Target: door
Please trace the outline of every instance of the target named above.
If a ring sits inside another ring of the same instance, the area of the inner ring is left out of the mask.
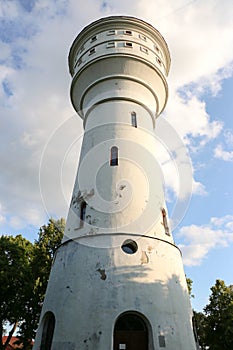
[[[148,334],[147,327],[143,319],[138,315],[134,313],[126,313],[119,317],[115,325],[114,332],[114,350],[148,350]]]

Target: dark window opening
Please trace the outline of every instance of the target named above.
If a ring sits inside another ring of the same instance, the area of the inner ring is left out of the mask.
[[[131,42],[125,42],[125,46],[127,47],[131,47],[132,49],[133,45]]]
[[[83,200],[80,206],[80,227],[83,227],[85,221],[86,213],[86,202],[84,201]]]
[[[96,35],[91,38],[91,43],[97,40],[97,36]]]
[[[138,248],[137,243],[135,241],[131,240],[127,240],[122,244],[121,248],[125,253],[129,254],[133,254],[137,252]]]
[[[91,48],[93,49],[90,49],[89,54],[90,55],[94,54],[96,52],[95,48]]]
[[[165,235],[166,234],[170,236],[169,228],[167,218],[167,214],[165,209],[164,208],[162,209],[163,223],[165,231]]]
[[[53,313],[51,312],[47,312],[44,317],[43,328],[42,333],[42,337],[41,341],[40,350],[50,350],[52,346],[52,343],[55,325],[55,317]]]
[[[137,128],[137,119],[136,112],[132,112],[131,115],[131,123],[133,127]]]
[[[160,59],[156,57],[156,60],[159,64],[160,66],[162,63]]]
[[[116,30],[109,30],[107,33],[107,35],[115,35],[116,34]]]
[[[114,146],[111,148],[110,161],[110,166],[118,166],[118,147]]]
[[[128,35],[132,35],[132,31],[130,30],[126,30],[125,29],[124,34]]]

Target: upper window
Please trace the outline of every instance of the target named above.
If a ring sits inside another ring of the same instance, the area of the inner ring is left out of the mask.
[[[108,48],[114,48],[115,46],[115,42],[108,42],[106,46]]]
[[[137,128],[137,119],[136,112],[131,112],[131,123],[133,127]]]
[[[97,40],[97,36],[96,35],[92,37],[90,41],[91,43]]]
[[[128,35],[132,35],[132,31],[130,30],[124,30],[124,34]]]
[[[140,50],[145,53],[148,54],[148,49],[142,46],[140,46]]]
[[[133,45],[131,42],[125,42],[124,45],[126,47],[131,47],[132,49]]]
[[[142,34],[139,34],[139,38],[145,41],[147,40],[146,36]]]
[[[118,147],[114,146],[111,149],[110,154],[111,152],[110,157],[110,166],[118,166]]]
[[[91,50],[90,48],[89,55],[90,55],[94,54],[96,51],[95,47],[94,49],[93,47]]]
[[[107,33],[107,35],[115,35],[116,34],[116,30],[109,30]]]

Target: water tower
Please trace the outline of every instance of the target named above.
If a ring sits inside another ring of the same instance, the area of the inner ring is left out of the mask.
[[[155,350],[164,348],[168,350],[196,350],[192,327],[192,314],[180,250],[174,243],[169,223],[160,168],[156,159],[156,143],[154,133],[157,118],[165,107],[168,96],[167,76],[170,66],[170,56],[166,42],[159,32],[149,24],[136,18],[121,16],[113,16],[100,19],[84,28],[74,41],[69,54],[69,66],[72,77],[71,94],[72,104],[83,121],[85,131],[82,145],[81,154],[63,241],[57,252],[52,268],[35,343],[34,350]]]

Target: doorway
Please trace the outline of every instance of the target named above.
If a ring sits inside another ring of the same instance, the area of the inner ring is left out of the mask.
[[[148,330],[144,320],[143,321],[142,317],[135,313],[125,313],[117,319],[114,329],[114,350],[148,350]]]

